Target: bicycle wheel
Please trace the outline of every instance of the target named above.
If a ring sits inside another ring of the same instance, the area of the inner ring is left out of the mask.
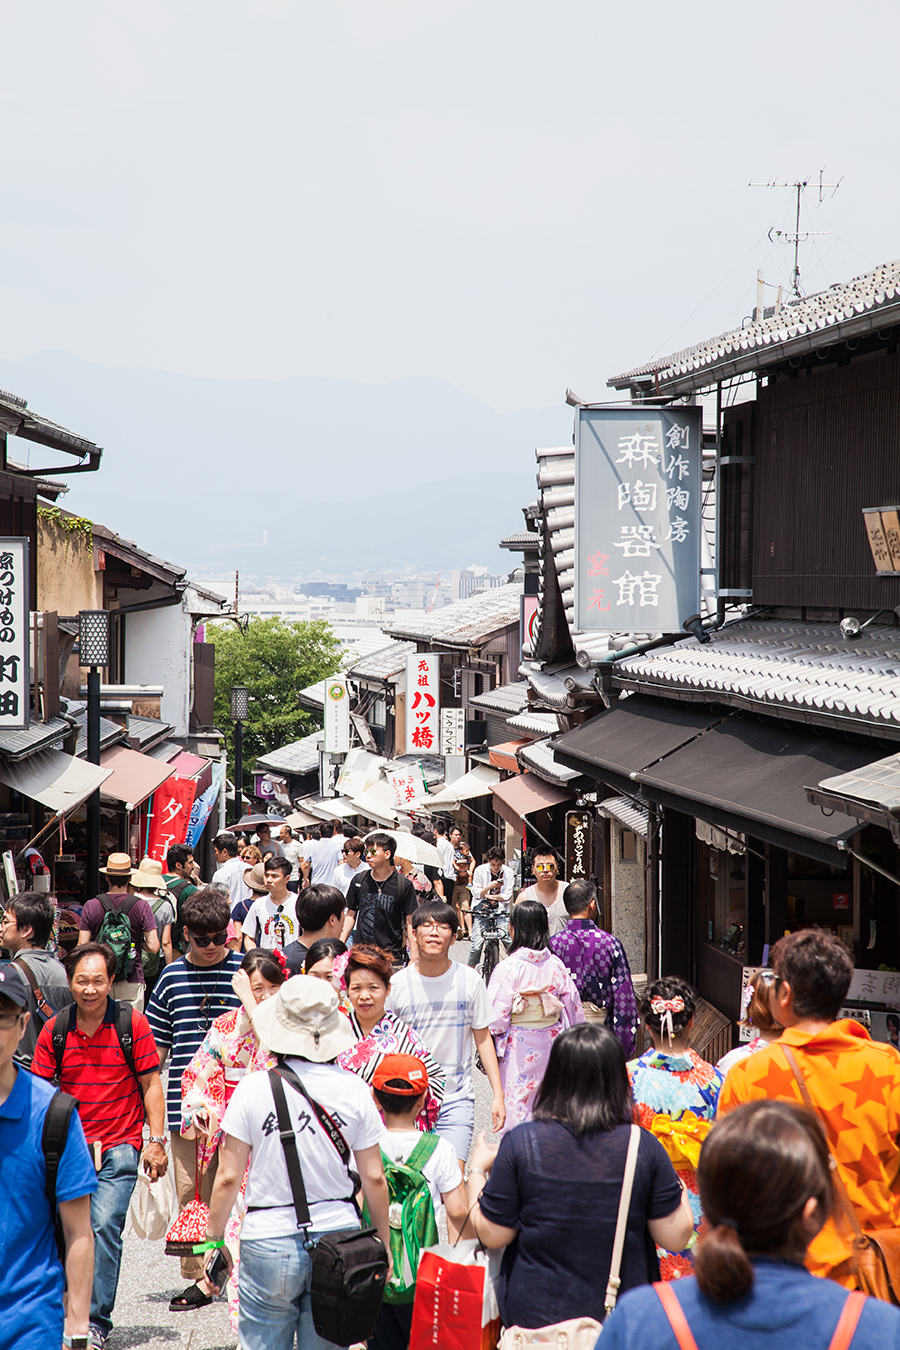
[[[482,967],[482,973],[485,984],[487,985],[495,968],[498,963],[499,951],[499,944],[497,938],[490,938],[485,940],[485,946]]]

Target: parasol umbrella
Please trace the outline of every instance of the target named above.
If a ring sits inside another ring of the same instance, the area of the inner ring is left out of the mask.
[[[396,842],[395,858],[402,859],[425,866],[443,867],[443,861],[437,848],[418,837],[406,831],[380,830],[374,830],[363,837],[364,842],[374,834],[381,833],[386,833]]]
[[[263,814],[251,814],[243,817],[232,825],[225,827],[232,832],[253,830],[262,825],[267,825],[271,827],[284,825],[285,821],[283,817],[271,816]]]

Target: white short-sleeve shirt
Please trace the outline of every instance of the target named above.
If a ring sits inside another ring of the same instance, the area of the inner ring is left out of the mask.
[[[442,1205],[442,1196],[456,1190],[462,1181],[456,1152],[445,1138],[440,1137],[432,1154],[420,1171],[428,1183],[436,1216]],[[388,1158],[395,1162],[404,1163],[422,1138],[422,1134],[416,1130],[392,1131],[384,1130],[380,1142],[381,1149]]]
[[[240,1235],[247,1240],[296,1234],[297,1223],[268,1072],[248,1074],[236,1087],[223,1119],[224,1132],[251,1146],[246,1196],[248,1207],[264,1207],[246,1214]],[[297,1146],[313,1231],[332,1231],[359,1226],[359,1219],[351,1200],[352,1183],[338,1153],[306,1099],[286,1082],[285,1095]],[[379,1145],[384,1128],[367,1085],[359,1077],[330,1064],[315,1064],[290,1057],[287,1061],[311,1095],[335,1121],[352,1152]]]
[[[423,977],[416,966],[410,965],[393,976],[386,1006],[413,1026],[444,1070],[446,1082],[444,1104],[459,1099],[475,1099],[472,1079],[473,1029],[486,1028],[494,1016],[483,980],[476,970],[451,960],[450,969],[439,977]]]

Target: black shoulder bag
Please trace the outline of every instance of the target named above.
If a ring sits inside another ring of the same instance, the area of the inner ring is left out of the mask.
[[[310,1291],[311,1308],[316,1331],[320,1337],[340,1347],[367,1340],[372,1334],[382,1302],[387,1279],[388,1261],[386,1248],[374,1228],[332,1231],[321,1236],[313,1249]],[[350,1149],[339,1128],[323,1108],[313,1100],[295,1073],[284,1065],[268,1071],[298,1227],[309,1229],[311,1221],[294,1130],[291,1125],[283,1083],[287,1082],[305,1097],[348,1171],[354,1191],[349,1198],[356,1209],[355,1187],[358,1177],[350,1170]]]

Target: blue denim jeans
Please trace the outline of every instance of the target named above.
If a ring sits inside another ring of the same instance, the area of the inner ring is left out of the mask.
[[[106,1150],[98,1176],[98,1187],[91,1199],[91,1221],[94,1237],[94,1272],[89,1322],[107,1336],[112,1328],[112,1316],[119,1279],[124,1229],[129,1205],[137,1179],[138,1151],[132,1145],[123,1143]]]
[[[491,929],[495,927],[503,932],[503,936],[500,943],[508,949],[510,942],[508,926],[508,915],[504,913],[490,915],[475,909],[472,913],[472,935],[470,952],[468,958],[468,966],[473,967],[477,966],[482,954],[484,943],[484,927]]]
[[[333,1343],[320,1337],[314,1328],[309,1291],[312,1263],[307,1243],[312,1246],[322,1233],[310,1233],[307,1240],[300,1232],[286,1236],[241,1240],[238,1283],[239,1301],[238,1333],[241,1350],[292,1350],[296,1334],[298,1350],[334,1350]]]

